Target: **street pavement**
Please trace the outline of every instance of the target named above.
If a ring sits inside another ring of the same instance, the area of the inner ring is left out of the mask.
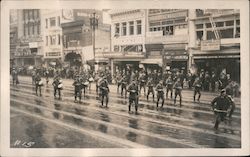
[[[110,96],[108,108],[101,106],[95,91],[95,84],[92,84],[91,90],[87,92],[83,98],[81,103],[74,103],[74,87],[72,86],[73,80],[63,79],[64,88],[62,94],[62,100],[54,99],[53,92],[52,79],[51,78],[49,84],[42,87],[42,97],[35,95],[35,88],[32,84],[31,77],[19,77],[20,84],[14,87],[10,80],[10,108],[11,112],[10,127],[10,145],[14,148],[24,148],[28,147],[37,148],[150,148],[241,148],[241,107],[240,98],[235,98],[236,108],[231,121],[227,120],[221,123],[217,132],[213,128],[214,115],[211,110],[210,103],[214,97],[219,93],[202,92],[201,103],[193,102],[193,92],[189,90],[183,90],[183,102],[180,108],[178,100],[176,105],[173,104],[173,100],[169,99],[165,101],[163,108],[156,108],[156,103],[152,101],[152,97],[150,97],[148,102],[142,92],[139,100],[139,114],[132,113],[128,113],[128,100],[117,93],[116,85],[110,85]]]

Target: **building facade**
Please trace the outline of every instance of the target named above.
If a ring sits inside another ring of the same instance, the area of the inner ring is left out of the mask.
[[[63,46],[62,37],[62,30],[61,25],[62,11],[60,10],[43,10],[43,15],[41,20],[43,21],[45,25],[42,26],[44,30],[43,37],[43,43],[44,49],[43,56],[45,67],[52,66],[61,66],[61,64],[63,60],[63,54],[62,50]]]
[[[41,10],[37,9],[19,9],[17,10],[18,22],[18,39],[16,49],[15,58],[15,62],[17,66],[28,66],[33,65],[38,66],[42,66],[43,62],[42,60],[43,54],[43,45],[42,34],[43,30],[41,26],[43,25],[41,19]]]
[[[187,21],[188,13],[188,9],[149,9],[148,14],[146,38],[146,43],[147,59],[141,62],[151,67],[158,68],[153,66],[156,64],[165,71],[165,68],[170,68],[187,69],[188,65],[188,53],[187,49],[189,33],[188,30],[188,19]]]
[[[76,64],[74,65],[90,64],[94,66],[94,58],[97,63],[108,62],[103,57],[102,52],[110,52],[110,25],[103,24],[102,15],[102,11],[97,10],[85,9],[76,9],[74,10],[63,10],[63,21],[62,25],[63,39],[63,49],[64,61],[68,62],[71,65]],[[94,29],[90,19],[94,15],[95,24]],[[95,44],[93,47],[93,43]],[[74,62],[75,59],[75,64]]]
[[[191,20],[195,26],[194,33],[195,37],[193,40],[194,46],[189,48],[191,58],[190,59],[191,63],[197,66],[199,70],[203,69],[204,71],[208,71],[209,73],[214,72],[218,75],[223,71],[230,75],[231,79],[240,82],[240,10],[227,9],[215,10],[216,9],[198,10],[193,10],[194,16],[190,18],[190,22]]]
[[[16,50],[18,35],[18,30],[17,15],[17,10],[13,10],[15,9],[11,10],[10,11],[10,68],[15,67],[15,58],[14,60]]]
[[[110,59],[111,69],[112,73],[118,70],[125,69],[129,66],[132,68],[137,68],[141,60],[145,58],[146,51],[145,46],[146,19],[146,10],[135,9],[133,10],[110,10],[111,24],[111,53],[104,54],[106,55],[104,56]]]

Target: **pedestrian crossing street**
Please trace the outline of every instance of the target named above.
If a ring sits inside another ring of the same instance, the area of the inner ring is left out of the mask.
[[[35,88],[31,83],[31,79],[24,78],[20,78],[20,84],[17,86],[10,85],[10,97],[11,111],[20,113],[41,120],[71,129],[92,137],[98,137],[99,140],[107,141],[118,145],[118,147],[133,148],[148,148],[146,147],[159,148],[222,148],[226,147],[241,148],[241,117],[240,100],[235,98],[236,106],[235,112],[231,121],[227,120],[225,123],[221,123],[218,131],[214,131],[213,126],[214,116],[209,103],[217,94],[204,93],[201,98],[201,103],[193,103],[192,91],[183,91],[183,99],[182,106],[174,105],[172,100],[166,100],[164,104],[163,108],[156,108],[156,102],[152,102],[151,96],[149,102],[142,93],[139,99],[139,115],[132,113],[128,113],[128,100],[121,96],[116,90],[116,86],[110,86],[111,91],[109,95],[110,98],[108,108],[102,107],[100,102],[97,97],[93,83],[91,92],[87,90],[86,94],[83,98],[81,103],[74,103],[74,89],[72,85],[73,81],[64,80],[64,88],[62,92],[62,100],[54,99],[53,92],[53,87],[51,84],[42,86],[42,96],[35,96]]]

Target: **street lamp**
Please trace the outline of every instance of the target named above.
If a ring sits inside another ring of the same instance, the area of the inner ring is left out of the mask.
[[[95,12],[89,15],[90,21],[90,25],[92,29],[92,39],[93,49],[94,61],[94,65],[95,63],[95,31],[98,26],[98,19],[99,17]]]

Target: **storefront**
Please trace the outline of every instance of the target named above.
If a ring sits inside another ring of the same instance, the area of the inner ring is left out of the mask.
[[[199,72],[202,68],[204,71],[208,71],[211,75],[212,70],[214,72],[219,76],[219,75],[223,69],[226,69],[227,74],[230,74],[231,79],[235,81],[240,82],[240,55],[239,53],[227,54],[221,54],[215,53],[217,54],[205,54],[207,55],[198,54],[193,56],[194,62],[197,66]]]

